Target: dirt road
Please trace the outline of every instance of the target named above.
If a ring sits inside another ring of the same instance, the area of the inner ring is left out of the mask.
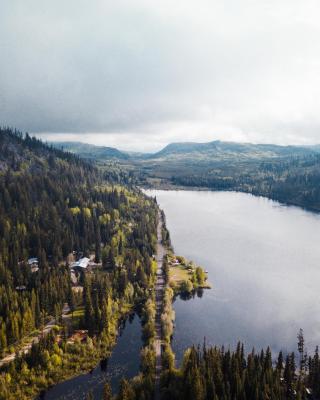
[[[156,330],[155,341],[156,363],[155,393],[155,400],[160,400],[160,377],[162,368],[161,357],[162,332],[161,325],[161,318],[165,285],[164,273],[163,268],[163,259],[166,252],[164,247],[162,244],[162,221],[159,213],[159,221],[157,229],[157,236],[158,240],[157,245],[157,276],[155,289],[156,293],[156,315],[155,326]]]
[[[19,351],[19,355],[25,354],[29,352],[31,348],[33,343],[37,343],[38,342],[41,335],[45,335],[49,333],[53,328],[56,324],[56,322],[54,318],[47,323],[41,331],[41,332],[38,336],[33,338],[30,342],[22,347]],[[12,354],[8,355],[0,360],[0,367],[14,360],[16,356],[16,352]],[[67,303],[65,303],[62,310],[62,319],[65,319],[67,314],[71,311]]]

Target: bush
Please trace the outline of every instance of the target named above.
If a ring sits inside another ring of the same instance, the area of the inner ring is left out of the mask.
[[[193,289],[193,287],[192,282],[189,280],[185,280],[181,282],[180,287],[180,291],[183,293],[191,293]]]

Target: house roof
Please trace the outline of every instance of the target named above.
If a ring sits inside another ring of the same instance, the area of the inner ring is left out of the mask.
[[[28,263],[29,265],[38,263],[38,258],[34,257],[33,258],[29,258],[28,261]]]
[[[78,267],[83,268],[87,268],[89,263],[90,259],[86,257],[80,259],[76,262],[72,263],[70,267],[73,268]]]

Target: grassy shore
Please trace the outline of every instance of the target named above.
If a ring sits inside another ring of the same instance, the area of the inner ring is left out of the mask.
[[[169,253],[168,258],[169,286],[174,290],[175,294],[186,292],[190,292],[193,290],[200,288],[206,289],[210,289],[211,285],[207,279],[207,274],[202,267],[196,265],[183,257],[174,255],[175,254]]]

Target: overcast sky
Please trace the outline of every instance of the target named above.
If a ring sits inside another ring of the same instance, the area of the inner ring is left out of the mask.
[[[142,151],[155,150],[172,141],[207,141],[215,139],[290,144],[320,143],[320,4],[319,0],[126,0],[0,0],[0,123],[38,134],[49,140],[79,140],[92,143]]]

